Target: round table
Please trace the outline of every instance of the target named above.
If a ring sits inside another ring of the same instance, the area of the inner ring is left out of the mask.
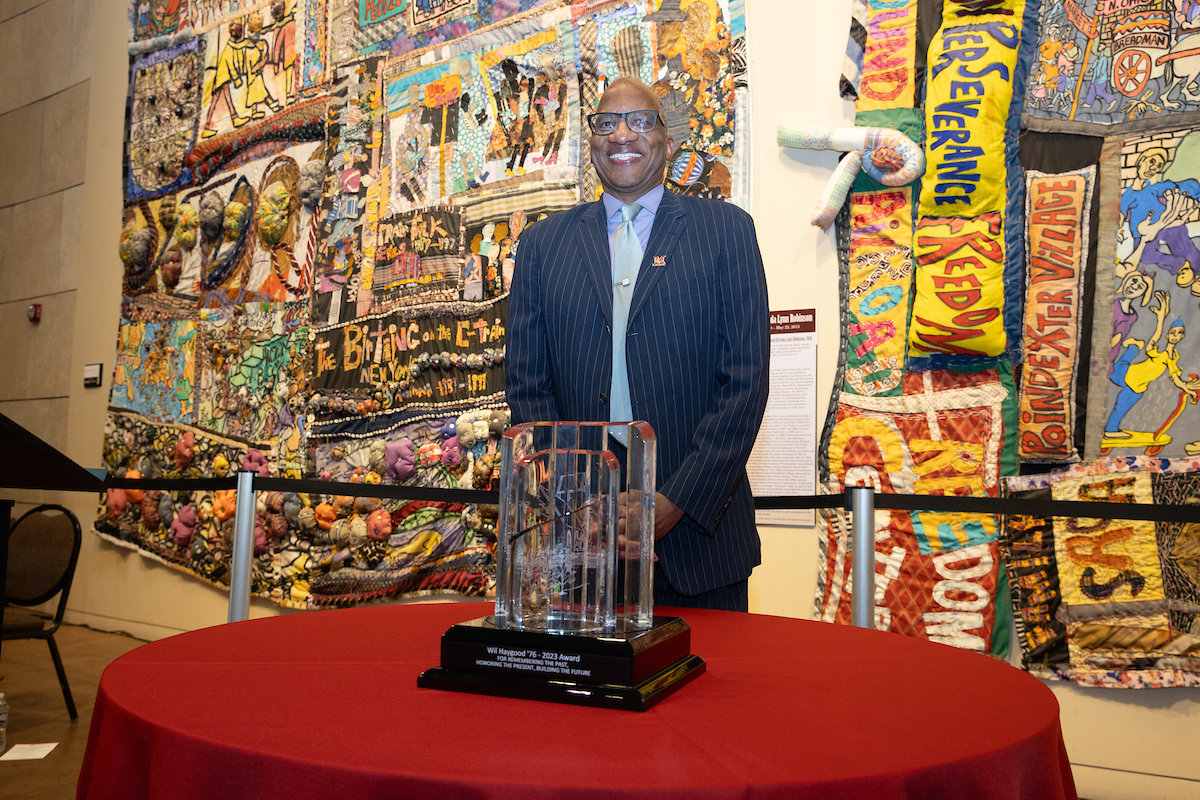
[[[645,713],[554,704],[416,688],[417,674],[439,662],[439,637],[451,624],[491,613],[490,603],[371,607],[280,616],[209,628],[150,643],[119,658],[102,675],[78,788],[78,798],[205,800],[216,798],[557,798],[955,798],[1051,800],[1076,796],[1060,730],[1057,700],[1038,680],[1004,663],[950,647],[886,633],[787,618],[704,610],[658,610],[683,616],[692,627],[692,651],[707,661],[707,672]]]

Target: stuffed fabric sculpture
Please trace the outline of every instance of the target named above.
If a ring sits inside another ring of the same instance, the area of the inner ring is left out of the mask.
[[[847,153],[833,173],[811,219],[813,225],[825,230],[830,227],[843,205],[852,183],[860,169],[885,186],[904,186],[919,178],[924,172],[925,158],[921,148],[908,137],[898,131],[884,128],[834,127],[780,123],[777,129],[778,146],[815,150],[839,150]]]

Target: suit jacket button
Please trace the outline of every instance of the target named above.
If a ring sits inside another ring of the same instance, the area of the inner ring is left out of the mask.
[[[608,402],[608,398],[607,394],[603,393],[600,393],[599,397],[601,402],[602,403],[606,404]]]

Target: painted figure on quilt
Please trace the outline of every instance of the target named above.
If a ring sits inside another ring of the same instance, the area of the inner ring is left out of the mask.
[[[1065,121],[1098,126],[1127,125],[1138,128],[1144,121],[1164,115],[1198,112],[1200,102],[1200,0],[1156,0],[1152,2],[1131,2],[1108,0],[1069,0],[1041,4],[1037,71],[1045,75],[1046,93],[1032,92],[1027,95],[1026,110],[1035,119],[1034,129],[1047,122],[1049,131]]]
[[[506,130],[509,157],[505,174],[509,176],[527,173],[527,161],[532,153],[535,163],[549,165],[556,164],[566,128],[567,114],[566,102],[567,88],[565,77],[555,69],[552,56],[544,54],[541,63],[543,71],[531,77],[520,75],[517,63],[510,59],[500,62],[505,78],[495,96]]]
[[[745,466],[766,406],[769,342],[766,282],[752,221],[743,211],[727,203],[666,193],[663,174],[675,143],[665,128],[659,96],[641,81],[623,78],[610,83],[589,121],[591,160],[605,191],[600,199],[531,223],[521,235],[509,303],[506,393],[515,424],[554,420],[650,422],[658,438],[654,599],[656,604],[747,610],[747,580],[761,553]]]
[[[1090,108],[1097,105],[1097,111],[1110,112],[1121,102],[1119,96],[1113,92],[1108,79],[1112,68],[1111,48],[1106,44],[1101,43],[1096,49],[1085,76],[1088,89],[1080,106]]]
[[[174,33],[180,26],[181,6],[186,7],[180,0],[137,0],[133,34],[134,40],[150,39]]]
[[[1192,236],[1187,226],[1200,220],[1200,183],[1193,179],[1178,181],[1166,179],[1162,175],[1169,164],[1167,152],[1162,148],[1151,148],[1140,155],[1135,163],[1137,177],[1123,194],[1121,202],[1122,228],[1117,235],[1119,240],[1134,249],[1124,260],[1142,267],[1154,266],[1176,277],[1184,265],[1200,265],[1200,251],[1192,241]]]
[[[1138,316],[1134,302],[1139,300],[1141,308],[1147,306],[1153,290],[1153,276],[1140,271],[1126,261],[1118,265],[1117,278],[1119,285],[1116,298],[1113,303],[1113,329],[1111,362],[1115,363],[1119,356],[1122,343],[1129,335]]]
[[[1177,346],[1183,339],[1186,333],[1182,320],[1177,317],[1166,330],[1166,346],[1159,351],[1165,320],[1170,310],[1168,292],[1158,291],[1154,294],[1158,305],[1150,308],[1158,319],[1154,334],[1147,343],[1131,337],[1123,342],[1124,350],[1114,364],[1110,380],[1120,388],[1115,405],[1108,419],[1104,434],[1105,440],[1130,440],[1137,434],[1122,429],[1122,422],[1133,406],[1141,400],[1150,384],[1166,373],[1170,380],[1194,402],[1200,389],[1200,377],[1184,381],[1180,367]],[[1134,360],[1144,353],[1145,358]]]
[[[220,110],[225,110],[236,129],[250,121],[265,118],[264,105],[271,112],[281,109],[281,105],[269,92],[263,80],[262,73],[266,61],[267,45],[257,38],[252,39],[245,37],[245,27],[241,21],[229,24],[229,37],[218,58],[216,72],[213,80],[212,97],[202,137],[206,138],[216,135],[217,129],[214,123],[214,114]],[[261,31],[261,18],[252,17],[252,33],[255,19]],[[239,90],[235,99],[234,88]]]
[[[287,3],[281,0],[272,4],[271,9],[272,21],[271,25],[263,29],[263,33],[271,33],[272,37],[266,64],[281,76],[281,84],[285,97],[292,96],[296,60],[295,39],[295,30],[296,26],[294,14],[287,7]]]
[[[388,174],[389,210],[403,212],[432,203],[441,198],[511,177],[548,171],[542,178],[558,181],[573,180],[579,150],[568,142],[569,121],[578,119],[578,96],[569,46],[552,31],[536,32],[528,20],[513,34],[520,37],[515,45],[494,47],[490,39],[478,53],[457,55],[429,64],[416,60],[399,62],[390,67],[384,81],[390,166]]]
[[[1126,137],[1121,154],[1122,186],[1116,256],[1112,280],[1113,289],[1109,363],[1110,385],[1100,455],[1127,450],[1176,458],[1200,454],[1200,417],[1195,408],[1200,399],[1195,373],[1200,373],[1200,348],[1186,332],[1200,323],[1200,133],[1187,129]]]
[[[533,108],[531,83],[528,77],[520,78],[516,63],[510,59],[506,59],[501,65],[505,78],[496,94],[496,102],[506,126],[507,144],[510,157],[506,167],[506,175],[525,174],[525,163],[533,144],[531,113]]]

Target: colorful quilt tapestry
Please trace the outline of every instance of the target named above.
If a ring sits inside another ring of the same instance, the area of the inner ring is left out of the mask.
[[[130,0],[123,224],[119,242],[123,296],[104,453],[107,470],[115,477],[185,479],[228,477],[243,469],[267,476],[457,490],[496,489],[500,438],[509,420],[503,392],[508,291],[522,235],[530,224],[595,196],[596,180],[581,145],[586,120],[607,84],[633,75],[653,86],[678,149],[669,155],[667,188],[674,192],[749,203],[749,101],[743,0],[667,0],[572,3],[561,0],[448,0],[444,2],[269,0],[233,6],[213,0]],[[271,491],[256,498],[253,594],[288,607],[338,606],[432,592],[484,595],[493,590],[496,506],[445,501],[432,503]],[[100,536],[211,583],[227,586],[235,497],[232,490],[111,491],[93,523]],[[865,309],[895,325],[900,314],[873,301]]]
[[[1024,256],[1020,231],[1012,222],[1020,218],[1024,190],[1016,154],[1016,136],[1030,40],[1023,32],[1033,28],[1033,7],[1020,0],[1008,0],[1002,3],[948,2],[944,5],[941,31],[929,47],[925,107],[927,165],[918,205],[913,320],[910,329],[910,357],[919,357],[919,368],[986,363],[986,359],[1003,355],[1015,361],[1019,352],[1020,287]]]
[[[1030,45],[1025,29],[1033,27],[1036,2],[932,3],[916,1],[856,4],[840,91],[856,100],[856,126],[896,129],[924,147],[925,176],[910,186],[885,187],[863,174],[856,177],[837,229],[842,262],[843,330],[838,375],[823,438],[820,470],[828,492],[865,484],[883,492],[996,496],[1000,475],[1015,470],[1017,392],[1012,373],[1018,357],[1024,255],[1023,230],[1005,222],[1021,218],[1024,185],[1016,158],[1016,121]],[[876,514],[876,627],[999,655],[1007,649],[1007,578],[999,558],[997,520],[993,516],[887,511]],[[827,621],[849,622],[848,528],[844,513],[834,512],[823,521],[816,614]],[[882,146],[869,153],[874,168],[898,164],[899,155]]]
[[[919,184],[889,189],[859,175],[838,220],[843,332],[820,469],[828,492],[869,484],[879,492],[994,495],[1003,474],[1008,495],[1018,498],[1190,505],[1195,502],[1200,370],[1189,330],[1199,324],[1200,168],[1194,126],[1200,123],[1200,20],[1186,2],[1139,3],[1110,0],[997,0],[936,3],[854,2],[839,94],[856,102],[856,125],[895,128],[923,145],[927,167]],[[1196,558],[1192,524],[1073,518],[991,517],[882,511],[875,514],[875,626],[986,652],[1002,653],[1010,595],[1023,667],[1038,676],[1093,686],[1196,686]],[[823,518],[816,614],[827,621],[849,621],[849,521],[840,510]],[[899,160],[887,151],[870,155],[876,168]],[[1015,475],[1070,464],[1048,474]]]
[[[382,58],[373,58],[337,67],[335,71],[326,134],[328,157],[321,208],[322,221],[314,270],[313,320],[316,325],[332,324],[361,315],[369,310],[371,298],[363,279],[372,266],[374,230],[370,226],[369,204],[375,201],[377,214],[378,187],[380,183],[383,115],[381,82]]]
[[[904,187],[898,189],[852,193],[850,200],[850,252],[847,278],[849,284],[846,334],[850,337],[845,358],[845,391],[864,396],[890,396],[900,394],[904,370],[913,268],[911,241],[912,222],[911,189]]]
[[[309,344],[308,309],[305,303],[282,304],[262,302],[233,308],[202,309],[200,320],[199,373],[196,426],[221,435],[264,445],[290,433],[297,424],[295,417],[305,409],[299,403],[307,372],[307,355]]]
[[[1200,630],[1196,618],[1200,574],[1197,570],[1195,534],[1192,523],[1157,523],[1118,519],[1056,518],[1052,521],[1016,516],[1008,521],[1002,541],[1012,557],[1010,565],[1024,665],[1042,677],[1069,680],[1082,685],[1128,688],[1200,687]],[[1187,505],[1195,501],[1200,463],[1192,459],[1170,460],[1141,457],[1109,458],[1035,478],[1009,479],[1008,490],[1021,497],[1048,489],[1057,500]]]
[[[918,4],[916,0],[886,3],[864,3],[859,25],[867,35],[863,37],[860,72],[857,84],[847,78],[857,97],[856,110],[860,112],[891,108],[915,107],[917,95],[917,26]],[[852,22],[852,42],[855,29]]]
[[[1042,3],[1036,57],[1025,102],[1025,126],[1035,130],[1099,134],[1156,130],[1165,124],[1194,125],[1200,121],[1200,35],[1200,19],[1192,0],[1163,0],[1159,2],[1134,2],[1130,0],[1063,0]]]
[[[398,211],[435,203],[452,194],[539,170],[541,179],[554,182],[578,180],[579,103],[569,14],[562,8],[465,39],[456,48],[462,54],[430,66],[418,60],[400,63],[386,80],[385,96],[392,161],[389,208]]]
[[[194,423],[196,412],[193,394],[196,381],[196,350],[197,328],[196,320],[177,304],[129,301],[124,304],[119,335],[117,359],[114,371],[111,405],[115,408],[135,411],[162,422]]]
[[[377,314],[399,306],[436,300],[452,300],[457,298],[457,290],[463,278],[464,230],[461,210],[454,206],[440,206],[398,214],[379,221],[376,243],[376,256],[371,276],[371,314]]]
[[[1075,172],[1051,175],[1030,170],[1026,172],[1026,210],[1027,286],[1025,301],[1024,346],[1025,361],[1021,375],[1019,452],[1022,460],[1034,462],[1071,462],[1079,459],[1074,445],[1076,422],[1074,395],[1078,367],[1083,280],[1089,246],[1090,209],[1096,169],[1091,167]]]
[[[184,164],[184,156],[195,145],[196,125],[201,97],[202,54],[198,52],[199,39],[166,48],[138,60],[132,67],[129,105],[130,125],[126,159],[126,195],[131,198],[152,195],[190,183],[190,171]]]
[[[1098,277],[1093,348],[1103,368],[1093,370],[1091,390],[1094,398],[1104,397],[1103,407],[1090,422],[1099,435],[1099,454],[1130,455],[1140,453],[1176,458],[1200,454],[1200,417],[1194,409],[1200,388],[1200,343],[1186,334],[1200,324],[1200,280],[1195,277],[1192,265],[1200,260],[1191,232],[1200,202],[1200,163],[1195,156],[1200,134],[1186,130],[1109,140],[1107,165],[1115,173],[1119,164],[1119,191],[1107,195],[1107,213],[1118,217],[1114,258]]]
[[[1008,391],[995,371],[969,377],[943,370],[907,375],[903,397],[842,397],[829,445],[829,491],[839,492],[850,486],[868,485],[883,493],[997,496],[1005,431],[1003,404]],[[994,516],[882,510],[875,516],[875,628],[913,635],[982,652],[1003,654],[1007,646],[1006,586],[998,548],[998,523]],[[850,580],[849,527],[845,512],[835,510],[826,517],[818,579],[816,616],[821,620],[849,622],[852,587]]]
[[[1064,678],[1069,660],[1065,625],[1059,617],[1059,609],[1062,603],[1052,518],[1007,514],[1002,519],[1000,550],[1007,573],[1014,612],[1014,620],[1022,667],[1041,678]],[[1025,500],[1051,500],[1051,478],[1044,474],[1004,478],[1003,483],[1007,497]]]
[[[448,592],[483,594],[488,587],[491,542],[495,537],[495,514],[488,520],[473,506],[273,492],[259,494],[255,516],[251,593],[286,607],[341,605],[406,595]],[[219,586],[227,586],[236,501],[233,489],[184,493],[111,489],[95,526],[99,535]],[[249,462],[265,465],[270,455],[193,428],[164,429],[132,414],[111,415],[105,438],[105,465],[115,475],[133,465],[143,474],[158,477],[219,477]],[[362,445],[371,453],[354,468],[360,476],[377,467],[391,476],[388,453],[413,447],[413,441],[439,441],[443,422],[409,424],[389,441]],[[392,463],[421,473],[421,485],[457,486],[449,468],[431,472],[426,464],[398,457]],[[343,468],[338,477],[349,480],[356,473]]]
[[[576,204],[576,193],[574,187],[547,187],[527,189],[517,187],[506,193],[491,193],[468,199],[463,213],[467,251],[463,272],[463,300],[493,299],[508,291],[515,266],[515,255],[522,231],[530,224],[558,211],[569,209]]]
[[[391,383],[399,386],[385,401],[383,408],[399,408],[407,404],[450,403],[482,398],[495,399],[503,390],[502,355],[506,339],[504,325],[507,297],[490,303],[476,304],[464,303],[406,307],[389,315],[363,319],[315,332],[312,346],[316,355],[311,381],[317,392],[374,393],[385,390]]]

